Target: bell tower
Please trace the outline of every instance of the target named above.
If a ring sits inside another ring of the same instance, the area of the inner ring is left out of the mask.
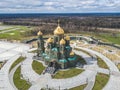
[[[42,56],[42,55],[44,52],[45,51],[44,44],[43,35],[42,37],[43,33],[40,31],[37,33],[38,37],[38,42],[37,40],[38,48],[38,55],[36,56]]]

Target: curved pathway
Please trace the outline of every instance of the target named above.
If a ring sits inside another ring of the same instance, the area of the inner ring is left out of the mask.
[[[1,76],[0,81],[0,89],[3,90],[14,90],[14,88],[9,81],[9,70],[13,62],[21,56],[19,55],[17,55],[15,56],[8,61],[7,62],[4,66],[4,68],[3,66],[1,70],[0,71],[0,78]]]
[[[0,90],[15,90],[13,86],[12,84],[11,86],[11,81],[8,80],[10,80],[9,77],[9,70],[11,66],[22,54],[20,54],[26,52],[29,48],[29,46],[23,44],[15,43],[6,42],[0,41],[0,61],[8,60],[7,61],[5,64],[1,69],[0,72]],[[2,59],[1,60],[2,57],[6,57]],[[7,59],[6,58],[7,56]]]
[[[59,86],[61,90],[62,88],[62,90],[67,88],[67,89],[75,87],[83,84],[90,83],[92,80],[93,84],[92,86],[88,86],[89,88],[93,88],[95,80],[95,77],[97,73],[96,71],[86,70],[85,71],[78,75],[71,78],[63,79],[52,79],[50,75],[49,74],[41,75],[41,77],[37,80],[37,84],[33,85],[29,90],[38,90],[44,87],[49,86],[47,87],[51,88],[59,89]],[[81,55],[87,62],[92,68],[92,64],[93,66],[97,66],[95,65],[97,64],[95,60],[93,61],[92,62],[92,58],[88,55],[82,52],[76,52],[78,51],[74,52],[77,53]]]
[[[33,60],[32,57],[33,59],[33,54],[31,53],[26,53],[26,59],[22,62],[21,69],[21,74],[22,74],[24,79],[28,81],[32,84],[38,83],[36,82],[39,77],[41,76],[35,72],[32,68],[32,64]]]
[[[120,88],[120,75],[118,74],[118,76],[115,75],[115,73],[120,73],[119,72],[119,70],[118,69],[112,61],[100,53],[97,52],[89,49],[75,46],[77,48],[79,48],[88,52],[93,53],[100,57],[101,59],[102,57],[102,59],[108,66],[110,70],[110,74],[113,74],[109,76],[111,77],[110,78],[107,84],[104,88],[103,90],[119,90]]]

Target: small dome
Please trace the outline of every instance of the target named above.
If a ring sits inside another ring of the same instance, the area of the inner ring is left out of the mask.
[[[75,54],[72,50],[70,53],[70,56],[73,56]]]
[[[43,35],[43,34],[40,30],[37,34],[38,36]]]
[[[53,41],[52,37],[51,39],[50,37],[47,41],[47,43],[52,43]]]
[[[64,30],[59,26],[54,30],[54,34],[56,35],[59,35],[64,34]]]
[[[65,37],[66,40],[70,40],[70,37],[68,36]]]
[[[60,41],[60,45],[64,45],[66,43],[64,39],[61,39]]]

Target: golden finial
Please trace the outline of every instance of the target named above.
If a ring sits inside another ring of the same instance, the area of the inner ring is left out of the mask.
[[[60,27],[60,22],[59,24],[60,20],[58,18],[58,25],[56,29],[54,30],[54,34],[57,35],[59,35],[64,34],[64,30]]]
[[[58,26],[60,26],[60,20],[58,18]]]

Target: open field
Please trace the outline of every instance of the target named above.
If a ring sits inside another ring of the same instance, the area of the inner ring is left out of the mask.
[[[0,28],[0,39],[5,39],[12,40],[10,39],[18,40],[22,40],[25,36],[22,34],[25,32],[29,30],[30,30],[32,29],[26,26],[5,26],[7,27],[3,26],[0,26],[1,30]],[[2,27],[2,28],[1,29],[1,27]],[[8,29],[8,27],[9,27],[9,28]],[[4,28],[5,28],[5,29],[4,30]]]
[[[0,39],[9,39],[7,40],[11,39],[20,40],[26,39],[32,37],[37,37],[35,35],[31,36],[27,35],[27,38],[24,34],[24,32],[30,31],[27,33],[27,34],[31,33],[30,30],[33,30],[34,27],[21,26],[17,26],[13,25],[15,26],[11,25],[12,26],[6,25],[0,25]],[[83,35],[92,36],[102,40],[106,42],[110,42],[115,44],[119,44],[120,46],[120,41],[119,43],[120,39],[120,32],[115,33],[114,35],[113,33],[114,29],[110,29],[108,30],[108,28],[102,29],[101,27],[100,29],[104,30],[111,31],[111,33],[103,33],[89,32],[88,31],[84,32],[82,31],[76,32],[78,36],[78,34],[81,35],[79,34]],[[75,33],[70,33],[70,32],[67,34],[76,35]],[[120,29],[117,29],[118,32],[119,30]],[[1,33],[4,32],[6,33]],[[114,30],[116,31],[116,29]],[[54,28],[53,29],[54,31]]]

